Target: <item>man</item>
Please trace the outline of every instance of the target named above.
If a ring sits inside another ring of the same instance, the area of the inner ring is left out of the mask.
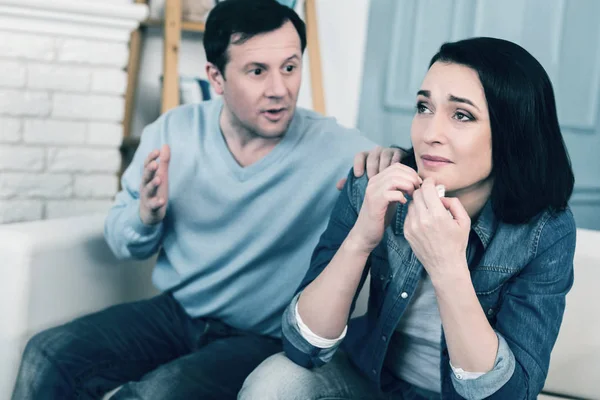
[[[357,151],[356,172],[362,174],[366,156],[363,151],[374,146],[368,140],[324,117],[295,107],[301,79],[302,56],[306,41],[304,24],[292,10],[272,0],[229,0],[218,4],[209,17],[203,39],[208,61],[206,71],[213,89],[222,96],[220,100],[176,108],[146,128],[135,156],[122,181],[123,188],[106,220],[105,237],[117,257],[145,259],[159,252],[152,281],[164,294],[148,300],[116,306],[36,335],[27,346],[13,397],[17,399],[95,398],[123,384],[112,399],[234,399],[246,376],[267,357],[282,350],[280,338],[281,315],[308,268],[311,253],[326,225],[337,195],[336,181],[346,174]],[[399,151],[373,151],[367,161],[373,173],[399,159]]]

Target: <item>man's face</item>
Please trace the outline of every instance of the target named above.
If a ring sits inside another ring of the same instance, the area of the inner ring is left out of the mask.
[[[251,135],[268,139],[281,137],[286,131],[293,117],[301,81],[302,57],[300,38],[293,24],[288,21],[277,30],[255,36],[240,44],[230,44],[228,51],[228,61],[225,67],[224,76],[217,77],[218,86],[214,89],[224,97],[224,115],[233,127]],[[234,34],[232,42],[238,39]]]

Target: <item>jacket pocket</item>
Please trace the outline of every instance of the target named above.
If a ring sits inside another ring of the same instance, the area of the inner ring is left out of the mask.
[[[493,319],[497,313],[507,286],[510,280],[518,271],[510,268],[485,266],[479,266],[471,272],[471,277],[474,288],[479,301],[488,319]]]

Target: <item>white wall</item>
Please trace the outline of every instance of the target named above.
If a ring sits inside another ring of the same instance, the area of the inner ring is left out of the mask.
[[[59,3],[22,0],[16,7],[14,1],[0,0],[0,223],[67,216],[107,210],[118,187],[117,175],[120,165],[119,147],[122,139],[122,122],[127,75],[124,71],[128,57],[128,42],[130,33],[147,14],[146,6],[122,3],[109,5],[83,0],[65,0]]]
[[[360,91],[364,60],[369,6],[371,0],[316,0],[317,7],[321,53],[321,58],[327,115],[336,117],[341,124],[351,127],[355,127],[357,122]],[[306,73],[299,104],[305,107],[311,107],[308,64],[305,68]]]
[[[364,47],[366,42],[366,36],[369,4],[371,0],[317,0],[317,6],[323,75],[327,114],[336,117],[341,124],[351,127],[356,126],[358,111],[360,83],[362,75]],[[162,30],[154,28],[148,31],[142,49],[142,57],[132,131],[136,135],[141,134],[143,127],[156,119],[160,112],[160,83],[159,78],[162,72]],[[180,74],[190,76],[205,77],[204,67],[206,62],[202,42],[202,34],[185,33],[182,38],[182,44],[180,52]],[[305,56],[303,83],[298,102],[301,107],[312,108],[308,58]],[[301,10],[302,6],[299,2],[297,10]]]

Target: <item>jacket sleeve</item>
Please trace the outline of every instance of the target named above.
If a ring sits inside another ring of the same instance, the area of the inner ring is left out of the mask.
[[[514,356],[515,363],[512,375],[504,385],[492,393],[487,391],[491,386],[477,384],[478,379],[470,381],[463,381],[461,386],[453,383],[458,393],[468,399],[482,398],[499,399],[511,398],[535,400],[542,389],[548,372],[551,352],[557,338],[565,309],[566,296],[572,286],[574,277],[573,264],[576,235],[575,225],[566,227],[551,219],[542,229],[538,240],[539,246],[531,262],[510,282],[503,302],[497,314],[496,330],[505,340]],[[464,384],[470,385],[468,389]]]

